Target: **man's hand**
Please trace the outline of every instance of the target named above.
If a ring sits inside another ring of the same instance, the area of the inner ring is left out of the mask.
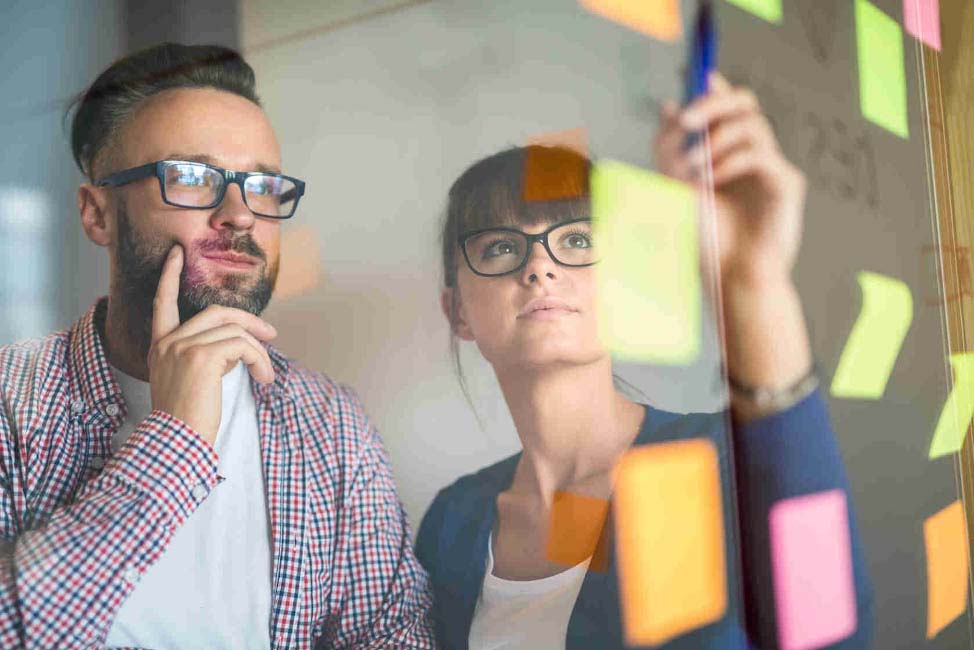
[[[277,335],[275,328],[258,317],[239,309],[213,305],[181,325],[177,301],[183,258],[183,250],[178,245],[173,247],[165,261],[154,301],[151,344],[148,357],[149,377],[152,406],[182,420],[212,445],[221,423],[222,377],[242,360],[254,378],[263,383],[273,383],[274,373],[269,356],[260,342],[270,340]]]

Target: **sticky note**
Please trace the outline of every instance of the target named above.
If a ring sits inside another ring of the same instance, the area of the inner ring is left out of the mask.
[[[593,165],[591,181],[593,233],[601,261],[596,267],[599,332],[602,341],[619,360],[671,364],[688,364],[698,356],[700,344],[701,294],[696,192],[689,186],[665,176],[619,162],[607,160]]]
[[[606,571],[607,556],[605,553],[597,554],[596,550],[603,535],[602,533],[609,507],[609,500],[557,490],[554,497],[545,556],[552,562],[571,567],[591,558],[590,569],[598,571]]]
[[[619,467],[614,498],[616,546],[623,627],[627,645],[660,645],[679,635],[720,619],[727,609],[727,591],[721,487],[717,451],[711,440],[697,438],[637,447],[625,456]]]
[[[820,648],[850,636],[857,627],[856,598],[852,569],[851,547],[846,496],[842,490],[832,490],[778,501],[769,511],[772,571],[779,643],[782,650],[798,650]]]
[[[588,184],[587,135],[584,128],[561,131],[537,135],[529,138],[527,144],[540,146],[529,146],[525,153],[522,193],[525,201],[547,201],[577,198],[588,195]]]
[[[974,353],[953,353],[950,358],[953,371],[953,384],[937,423],[928,457],[932,459],[958,452],[961,448],[974,412],[974,360]]]
[[[941,50],[941,34],[940,23],[939,0],[903,0],[904,25],[908,32],[922,42],[939,51]]]
[[[931,639],[966,611],[969,574],[969,555],[964,512],[959,500],[925,520],[923,528],[926,554],[928,593],[928,613],[927,638]]]
[[[300,296],[311,292],[320,284],[322,276],[321,255],[318,243],[318,232],[310,226],[286,227],[282,233],[280,246],[281,252],[280,257],[281,263],[274,291],[274,299],[283,300]]]
[[[765,20],[774,23],[780,23],[782,20],[782,5],[781,0],[726,0],[731,4],[748,11]]]
[[[898,23],[866,0],[856,0],[855,9],[861,110],[865,117],[904,139],[908,138],[907,96],[904,63],[904,55],[902,31]]]
[[[913,300],[909,287],[900,280],[865,271],[858,274],[858,280],[862,293],[862,308],[844,347],[832,381],[831,395],[842,398],[881,399],[890,375],[913,317]]]
[[[589,11],[634,30],[661,40],[675,42],[682,36],[682,26],[680,10],[680,0],[579,0],[580,4]]]

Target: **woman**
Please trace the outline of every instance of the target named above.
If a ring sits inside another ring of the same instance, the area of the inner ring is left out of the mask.
[[[610,356],[597,339],[594,296],[597,250],[588,227],[588,199],[543,202],[523,201],[524,159],[541,151],[529,148],[506,151],[476,163],[456,181],[450,192],[443,234],[444,287],[441,301],[455,337],[475,343],[494,370],[523,445],[522,453],[461,479],[438,494],[421,524],[416,553],[429,572],[435,591],[437,632],[444,648],[602,648],[623,646],[614,562],[607,572],[587,571],[590,559],[581,557],[574,567],[552,561],[546,549],[556,492],[610,499],[613,468],[633,445],[710,435],[719,449],[725,486],[730,485],[726,436],[720,434],[721,416],[671,414],[632,401],[614,387]],[[732,87],[717,73],[711,79],[711,92],[680,111],[668,104],[654,148],[660,168],[671,176],[699,185],[706,158],[701,142],[686,150],[687,135],[707,129],[712,164],[726,355],[731,386],[743,570],[739,575],[733,554],[728,561],[729,608],[722,620],[677,637],[665,647],[776,647],[767,517],[770,505],[783,498],[847,486],[841,459],[814,374],[806,326],[791,273],[800,244],[805,185],[802,173],[784,158],[752,92]],[[858,630],[839,645],[858,648],[867,646],[871,623],[869,589],[854,524],[850,521],[858,608]],[[564,174],[564,184],[587,183],[587,174]],[[733,596],[742,586],[748,606],[744,614]],[[562,150],[565,169],[579,168],[569,158],[585,159]],[[759,389],[772,399],[756,399]]]

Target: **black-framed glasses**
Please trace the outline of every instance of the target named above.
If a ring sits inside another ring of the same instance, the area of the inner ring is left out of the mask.
[[[495,277],[521,270],[526,264],[533,246],[537,242],[541,243],[552,260],[561,265],[571,267],[589,266],[599,261],[599,254],[592,232],[590,218],[557,223],[542,233],[529,234],[514,228],[500,227],[477,230],[461,234],[457,240],[470,270],[480,276]]]
[[[292,217],[299,201],[305,190],[305,182],[289,176],[260,172],[242,172],[228,170],[201,162],[170,160],[162,160],[117,172],[102,179],[98,185],[118,187],[154,175],[158,178],[163,201],[167,204],[181,208],[206,209],[215,207],[221,203],[228,187],[231,183],[239,186],[246,205],[257,216],[279,219],[286,219]]]

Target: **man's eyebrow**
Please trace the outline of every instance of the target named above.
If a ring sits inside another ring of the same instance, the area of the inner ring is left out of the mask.
[[[214,157],[207,154],[199,153],[189,153],[175,152],[167,155],[163,160],[179,160],[191,162],[198,162],[213,165],[221,168],[225,166]],[[257,163],[253,169],[239,170],[235,171],[254,171],[271,174],[280,174],[281,172],[279,168],[275,166],[261,163]]]

